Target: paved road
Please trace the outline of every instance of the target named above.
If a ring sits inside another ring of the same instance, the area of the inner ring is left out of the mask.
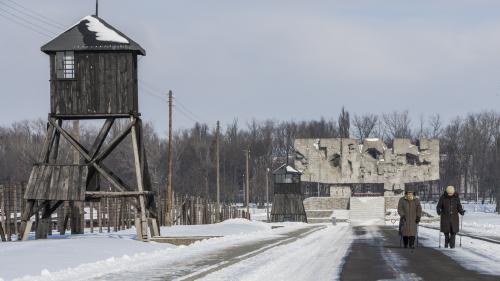
[[[408,280],[445,281],[449,280],[458,281],[463,280],[471,281],[494,280],[499,281],[500,277],[481,274],[463,268],[456,262],[441,252],[433,248],[427,248],[421,247],[414,250],[399,248],[399,236],[394,228],[387,226],[362,226],[353,228],[355,236],[350,253],[346,258],[344,266],[341,273],[341,280],[349,281],[356,280],[368,281],[371,280]]]
[[[189,261],[184,260],[177,262],[159,263],[142,271],[137,271],[133,270],[124,272],[108,274],[90,279],[91,280],[121,281],[124,280],[195,280],[203,277],[212,272],[217,271],[234,264],[259,254],[274,247],[291,243],[321,229],[325,228],[325,226],[314,225],[303,228],[279,235],[279,237],[256,242],[244,243],[229,247],[213,252],[208,255],[201,255]]]

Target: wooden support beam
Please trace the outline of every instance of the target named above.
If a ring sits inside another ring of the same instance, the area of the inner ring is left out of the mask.
[[[49,119],[49,123],[58,131],[59,131],[62,136],[82,155],[85,159],[85,160],[90,162],[92,160],[88,153],[87,149],[80,144],[75,138],[60,126],[58,124],[57,125],[53,119]]]
[[[48,162],[50,152],[50,148],[52,145],[54,138],[54,127],[50,125],[50,120],[48,126],[47,131],[47,135],[46,135],[42,149],[40,152],[40,157],[39,155],[40,162]]]
[[[127,113],[123,114],[72,114],[50,114],[49,117],[65,120],[71,120],[90,119],[97,119],[118,118],[130,118],[131,115],[136,117],[140,117],[140,113]]]
[[[107,157],[121,142],[129,134],[131,130],[135,125],[135,120],[134,120],[130,123],[129,123],[127,127],[118,135],[97,155],[92,158],[89,162],[91,161],[98,162]]]
[[[21,218],[21,222],[18,240],[23,240],[27,239],[28,235],[31,230],[31,221],[30,219],[33,213],[33,209],[35,202],[35,200],[27,200],[26,205],[23,211]]]
[[[94,142],[90,150],[90,155],[93,159],[97,153],[101,148],[113,124],[115,119],[111,118],[107,118],[105,122]]]
[[[153,193],[154,192],[148,191],[141,191],[143,192],[137,191],[133,191],[117,192],[97,191],[86,191],[85,194],[86,200],[89,199],[105,198],[122,197],[136,197],[140,195],[152,195]]]
[[[131,190],[125,186],[123,182],[116,177],[110,170],[100,163],[99,164],[93,161],[87,150],[76,140],[67,132],[52,120],[49,120],[50,124],[58,131],[59,131],[64,138],[80,153],[89,164],[93,165],[97,171],[111,183],[114,187],[120,191]]]
[[[141,168],[140,152],[142,149],[142,147],[139,147],[138,136],[138,128],[140,131],[141,127],[137,128],[137,124],[132,127],[132,141],[134,157],[136,176],[138,191],[144,191],[143,182],[144,184],[143,177],[143,171]],[[148,238],[147,230],[148,224],[146,217],[146,213],[145,200],[144,195],[139,195],[139,216],[141,228],[140,229],[140,234],[138,231],[138,235],[142,235],[142,240],[147,240]],[[131,121],[134,121],[136,119],[133,117],[131,117]]]

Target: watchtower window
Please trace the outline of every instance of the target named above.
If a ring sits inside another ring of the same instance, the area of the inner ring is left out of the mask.
[[[74,52],[72,51],[65,51],[63,52],[57,52],[55,58],[56,71],[56,75],[57,79],[74,79],[75,77],[75,65]]]

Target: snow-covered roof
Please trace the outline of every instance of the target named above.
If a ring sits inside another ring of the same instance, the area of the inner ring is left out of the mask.
[[[280,166],[280,167],[273,171],[273,174],[281,173],[282,174],[284,172],[290,174],[302,174],[302,172],[289,165],[285,164],[284,164]]]
[[[90,15],[83,18],[74,25],[40,48],[42,51],[48,53],[58,51],[83,51],[87,50],[92,51],[133,51],[145,56],[145,50],[137,43],[115,28],[110,25],[102,19],[94,15]]]

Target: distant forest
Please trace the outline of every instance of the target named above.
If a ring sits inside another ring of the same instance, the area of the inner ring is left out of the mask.
[[[293,156],[293,139],[298,138],[329,138],[333,137],[380,138],[390,145],[393,138],[436,138],[440,139],[441,161],[441,173],[440,188],[447,185],[464,186],[463,193],[471,200],[475,199],[477,189],[480,200],[492,201],[500,198],[500,114],[492,111],[473,113],[457,117],[444,124],[440,115],[424,116],[412,120],[408,111],[395,111],[390,113],[353,115],[343,109],[337,118],[308,121],[277,121],[273,120],[257,121],[241,124],[236,120],[221,128],[220,143],[221,201],[239,201],[244,182],[245,164],[245,150],[250,148],[250,198],[252,202],[265,202],[265,184],[267,168],[274,169],[286,161],[287,150]],[[197,195],[214,199],[216,186],[215,153],[215,124],[196,124],[191,128],[175,130],[173,145],[173,186],[175,193]],[[0,184],[11,182],[18,183],[27,181],[33,163],[36,162],[45,136],[46,121],[40,120],[16,122],[9,126],[0,127]],[[144,138],[152,181],[154,189],[159,192],[161,197],[165,195],[167,166],[167,148],[168,140],[158,135],[151,124],[145,123],[144,128]],[[130,147],[132,141],[128,139],[106,160],[107,166],[131,183],[134,181],[133,158]],[[81,122],[80,137],[83,143],[90,146],[99,129],[99,124],[93,123]],[[73,152],[67,143],[61,143],[60,158],[72,162]],[[123,124],[114,124],[110,138],[119,133]],[[73,124],[69,121],[64,126],[71,130]]]

